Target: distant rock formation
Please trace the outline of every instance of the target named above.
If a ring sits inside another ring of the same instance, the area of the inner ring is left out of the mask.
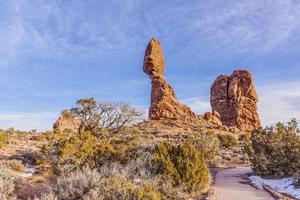
[[[215,111],[220,114],[220,118],[223,124],[227,126],[231,126],[236,127],[243,131],[251,131],[261,126],[259,116],[257,112],[257,107],[258,99],[253,82],[253,78],[252,74],[248,71],[244,70],[235,70],[230,76],[226,75],[221,75],[216,79],[211,88],[211,96],[210,100],[213,112]]]
[[[77,118],[68,110],[64,110],[61,114],[60,116],[54,124],[53,127],[53,129],[57,130],[62,133],[71,133],[78,132],[79,128],[81,124],[81,120]]]
[[[152,86],[151,93],[151,105],[149,109],[149,119],[153,120],[168,119],[179,119],[181,120],[194,119],[198,117],[195,113],[192,112],[190,108],[185,105],[181,104],[177,99],[174,91],[170,85],[169,85],[164,77],[165,61],[164,55],[159,41],[155,38],[152,38],[147,47],[145,52],[143,69],[146,74],[150,77]]]

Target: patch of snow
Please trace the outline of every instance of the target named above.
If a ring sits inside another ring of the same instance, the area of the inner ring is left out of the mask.
[[[18,177],[25,177],[23,178],[27,177],[31,177],[36,170],[35,167],[28,167],[25,172],[25,173],[20,174]]]
[[[28,174],[32,174],[36,171],[35,167],[29,167],[28,169],[27,167],[26,173]]]
[[[300,188],[295,188],[294,184],[294,180],[291,178],[273,179],[264,179],[258,176],[250,176],[249,179],[252,185],[259,189],[263,189],[263,185],[265,185],[269,186],[278,192],[287,194],[292,196],[298,199],[300,199]]]
[[[252,185],[258,189],[261,190],[263,189],[263,179],[261,177],[257,176],[250,176],[249,178],[251,185]]]

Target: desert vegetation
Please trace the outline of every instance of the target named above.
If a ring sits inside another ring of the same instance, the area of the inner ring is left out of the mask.
[[[179,137],[175,135],[168,138],[156,138],[136,128],[132,125],[139,122],[142,113],[125,103],[104,103],[98,102],[94,99],[79,99],[74,108],[63,111],[62,115],[69,119],[80,121],[76,129],[62,129],[56,128],[52,132],[28,134],[33,141],[43,141],[39,150],[30,155],[34,157],[34,162],[30,162],[21,156],[14,160],[0,163],[0,165],[11,172],[0,178],[8,184],[2,186],[11,188],[11,190],[5,189],[5,199],[26,199],[30,198],[36,200],[97,200],[101,199],[106,200],[121,199],[172,200],[187,199],[193,197],[198,198],[206,195],[211,179],[209,168],[214,158],[218,155],[220,140],[214,132],[202,130]],[[33,177],[44,177],[32,179],[33,182],[45,182],[47,187],[30,196],[21,195],[14,190],[19,187],[18,174],[23,174],[30,165],[36,166],[37,171]]]
[[[63,119],[76,120],[76,123],[70,123],[77,128],[65,129],[54,128],[53,132],[38,133],[35,131],[23,132],[12,129],[3,131],[3,145],[17,143],[11,139],[20,136],[39,143],[40,148],[36,152],[26,151],[21,154],[10,156],[8,160],[4,160],[0,162],[1,167],[6,170],[0,177],[2,182],[3,199],[12,200],[16,199],[21,200],[33,199],[38,200],[83,200],[143,199],[156,200],[200,198],[206,196],[211,182],[210,169],[220,166],[226,167],[236,162],[239,165],[247,161],[241,149],[241,145],[245,142],[244,150],[248,154],[255,173],[265,176],[290,176],[299,177],[299,163],[291,161],[295,160],[299,161],[299,132],[295,119],[286,125],[279,122],[275,127],[255,130],[251,135],[243,135],[239,137],[229,132],[225,133],[201,128],[187,134],[153,135],[133,126],[140,121],[142,113],[128,104],[124,103],[103,103],[91,98],[78,100],[73,108],[62,111]],[[29,166],[35,166],[36,172],[31,181],[37,185],[43,185],[41,190],[29,195],[24,195],[16,191],[20,186],[20,175],[25,174]],[[275,156],[282,158],[274,159]]]
[[[2,131],[0,134],[0,148],[3,148],[6,143],[6,136]]]
[[[94,152],[88,151],[82,151],[80,148],[72,151],[72,153],[51,155],[55,159],[50,163],[54,168],[54,176],[59,174],[59,177],[48,195],[53,196],[59,199],[78,199],[78,195],[84,199],[182,199],[188,198],[191,192],[200,192],[208,187],[209,181],[209,173],[206,165],[204,156],[197,147],[190,143],[181,143],[177,144],[171,143],[159,143],[155,145],[145,145],[141,135],[130,137],[116,136],[110,139],[104,138],[93,141],[98,145],[92,144],[91,149],[95,148]],[[69,154],[71,158],[66,160],[65,157]],[[67,151],[57,151],[61,153]]]
[[[160,174],[166,177],[169,182],[174,186],[182,185],[187,191],[200,191],[206,187],[209,181],[209,174],[208,169],[205,163],[204,156],[195,146],[189,143],[185,143],[178,145],[174,145],[170,143],[162,143],[157,145],[153,155],[153,164],[155,167],[155,173]]]
[[[237,145],[237,141],[235,137],[231,135],[224,134],[220,134],[219,136],[218,134],[218,138],[220,142],[220,146],[227,149],[231,148]]]
[[[17,155],[12,154],[6,159],[1,159],[0,188],[2,200],[96,200],[102,199],[107,200],[120,199],[177,200],[193,198],[203,199],[207,194],[212,180],[210,172],[214,167],[231,167],[235,161],[238,166],[247,163],[248,158],[243,153],[246,152],[250,160],[255,173],[265,177],[281,177],[294,176],[296,185],[299,180],[300,140],[296,121],[293,120],[287,124],[279,123],[274,127],[257,129],[251,134],[237,136],[232,133],[202,129],[197,129],[193,132],[165,135],[149,134],[133,125],[139,122],[142,113],[125,103],[100,103],[93,99],[79,99],[74,108],[63,111],[62,115],[69,119],[79,121],[75,129],[54,129],[53,132],[37,133],[36,131],[24,132],[11,129],[2,131],[1,136],[3,149],[8,145],[17,145],[16,138],[22,137],[38,144],[39,148],[35,151],[25,150]],[[41,188],[27,195],[20,193],[20,181],[24,181],[23,176],[33,165],[35,169],[34,176],[28,180]],[[244,145],[244,152],[241,150]]]
[[[239,139],[231,133],[200,128],[184,133],[157,134],[156,132],[150,134],[144,129],[137,128],[134,124],[140,123],[142,113],[127,103],[98,102],[92,98],[78,100],[73,108],[62,111],[63,121],[67,126],[57,124],[52,132],[39,133],[35,131],[23,132],[12,129],[3,131],[3,144],[17,145],[16,139],[20,137],[27,138],[24,142],[39,147],[34,150],[15,151],[7,159],[0,162],[1,167],[9,171],[0,178],[5,191],[3,199],[33,200],[110,200],[117,199],[180,200],[192,198],[201,199],[207,195],[212,179],[210,172],[213,168],[221,166],[226,167],[236,164],[244,163],[244,155],[241,151],[241,144],[244,139]],[[27,177],[28,169],[34,167],[33,177]]]
[[[80,99],[77,103],[75,108],[70,109],[69,114],[80,119],[81,123],[77,132],[65,134],[57,130],[49,136],[49,143],[42,148],[41,159],[42,165],[52,171],[53,175],[63,177],[58,179],[54,186],[44,198],[71,199],[81,198],[87,199],[183,199],[188,197],[191,192],[200,193],[207,188],[210,180],[209,173],[206,161],[216,155],[218,147],[218,141],[213,133],[204,133],[196,140],[188,138],[174,142],[153,142],[148,135],[129,127],[142,114],[127,104],[113,103],[98,103],[93,99]]]
[[[98,102],[92,98],[86,99],[79,99],[76,103],[76,107],[70,109],[70,114],[73,115],[81,121],[78,132],[87,131],[98,137],[106,133],[111,134],[115,134],[121,131],[125,127],[130,125],[138,120],[142,113],[133,107],[129,104],[120,102],[114,103],[108,103]]]
[[[259,129],[253,132],[248,140],[246,144],[245,149],[249,156],[254,172],[259,175],[265,177],[273,177],[278,178],[289,177],[293,177],[299,181],[300,169],[300,132],[296,120],[292,119],[288,124],[281,123],[277,123],[274,127],[268,127],[263,129]]]

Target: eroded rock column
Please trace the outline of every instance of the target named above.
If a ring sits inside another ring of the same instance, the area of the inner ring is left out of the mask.
[[[230,75],[220,75],[214,82],[211,88],[211,96],[210,100],[212,108],[212,111],[216,111],[220,114],[220,118],[223,124],[227,126],[233,126],[238,128],[244,131],[251,131],[261,126],[259,116],[257,112],[257,107],[258,99],[255,88],[253,82],[253,78],[252,74],[248,71],[244,70],[236,70]]]
[[[174,91],[170,85],[167,82],[164,76],[165,60],[163,52],[159,42],[156,38],[152,38],[147,47],[145,52],[143,69],[146,74],[150,77],[152,86],[151,93],[151,104],[149,110],[149,119],[153,120],[168,119],[180,119],[185,120],[199,117],[194,113],[187,106],[180,103],[177,99]]]

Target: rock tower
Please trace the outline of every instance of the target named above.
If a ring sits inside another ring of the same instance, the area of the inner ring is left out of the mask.
[[[257,107],[258,99],[254,85],[253,80],[253,76],[249,71],[243,70],[236,70],[230,75],[220,75],[214,82],[211,88],[211,96],[210,100],[213,112],[215,111],[219,113],[222,123],[227,126],[231,126],[236,127],[243,131],[251,131],[260,127],[260,121],[259,116],[257,112]]]
[[[186,120],[192,118],[195,119],[199,117],[196,114],[192,112],[190,108],[185,105],[181,104],[177,99],[174,91],[170,85],[167,82],[164,76],[165,63],[165,59],[160,43],[156,38],[152,38],[149,43],[146,49],[144,59],[143,69],[146,74],[150,77],[152,86],[151,93],[151,104],[149,110],[149,120],[172,119]]]

